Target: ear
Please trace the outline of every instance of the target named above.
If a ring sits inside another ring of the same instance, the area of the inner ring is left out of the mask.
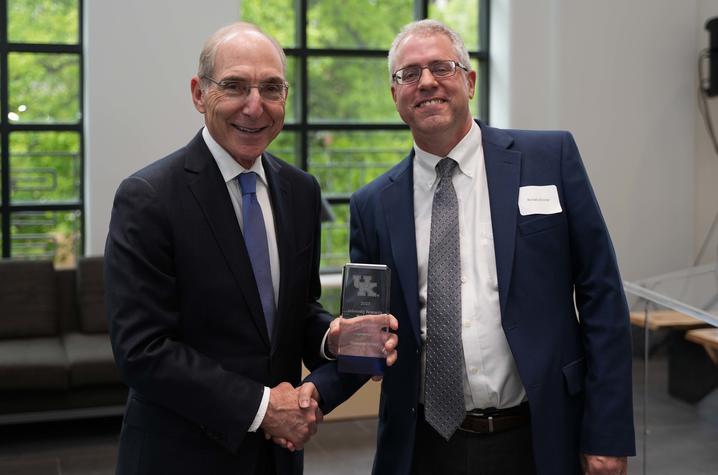
[[[206,110],[204,102],[204,93],[201,87],[200,80],[198,76],[194,76],[191,80],[191,94],[193,103],[195,107],[199,112],[205,114]]]
[[[472,99],[475,93],[475,86],[476,82],[477,74],[474,70],[472,70],[467,73],[467,79],[468,93],[469,99]]]

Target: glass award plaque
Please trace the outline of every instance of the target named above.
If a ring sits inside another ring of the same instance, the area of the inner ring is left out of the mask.
[[[348,263],[344,266],[342,279],[341,310],[342,318],[337,359],[339,372],[373,375],[382,375],[386,367],[386,357],[384,345],[388,337],[388,317],[382,318],[373,315],[389,314],[391,273],[389,268],[385,265]]]

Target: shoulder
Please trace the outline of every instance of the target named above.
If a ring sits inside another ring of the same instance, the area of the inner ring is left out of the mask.
[[[563,130],[539,130],[517,129],[504,129],[491,127],[481,123],[482,139],[485,144],[494,144],[499,146],[522,150],[550,146],[559,146],[566,141],[573,142],[573,138],[570,132]]]
[[[292,183],[293,186],[306,187],[313,189],[319,187],[317,180],[314,176],[303,170],[268,152],[264,152],[262,157],[266,172],[275,173]]]

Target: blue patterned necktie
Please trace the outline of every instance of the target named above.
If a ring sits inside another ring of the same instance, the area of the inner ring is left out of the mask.
[[[425,420],[447,441],[462,422],[466,413],[463,392],[464,359],[461,328],[461,275],[458,202],[452,180],[453,173],[458,164],[453,159],[446,157],[435,166],[439,177],[432,204],[427,290],[427,325],[425,383]]]
[[[256,195],[256,185],[257,175],[253,172],[239,174],[238,178],[242,194],[242,206],[243,234],[258,289],[270,340],[272,336],[276,310],[266,231],[262,210]]]

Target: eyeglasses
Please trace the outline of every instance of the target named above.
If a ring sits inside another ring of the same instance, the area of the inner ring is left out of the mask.
[[[281,102],[286,99],[288,88],[288,84],[283,81],[266,81],[255,84],[242,80],[222,80],[218,81],[208,76],[203,76],[203,78],[211,82],[217,86],[219,90],[229,97],[243,99],[248,97],[252,88],[256,88],[263,100],[274,102]]]
[[[443,60],[439,61],[435,61],[426,66],[413,65],[398,70],[392,75],[392,79],[398,84],[403,85],[416,83],[420,80],[424,69],[428,69],[435,78],[440,79],[447,78],[455,75],[457,67],[467,72],[470,70],[456,61],[448,60]]]

